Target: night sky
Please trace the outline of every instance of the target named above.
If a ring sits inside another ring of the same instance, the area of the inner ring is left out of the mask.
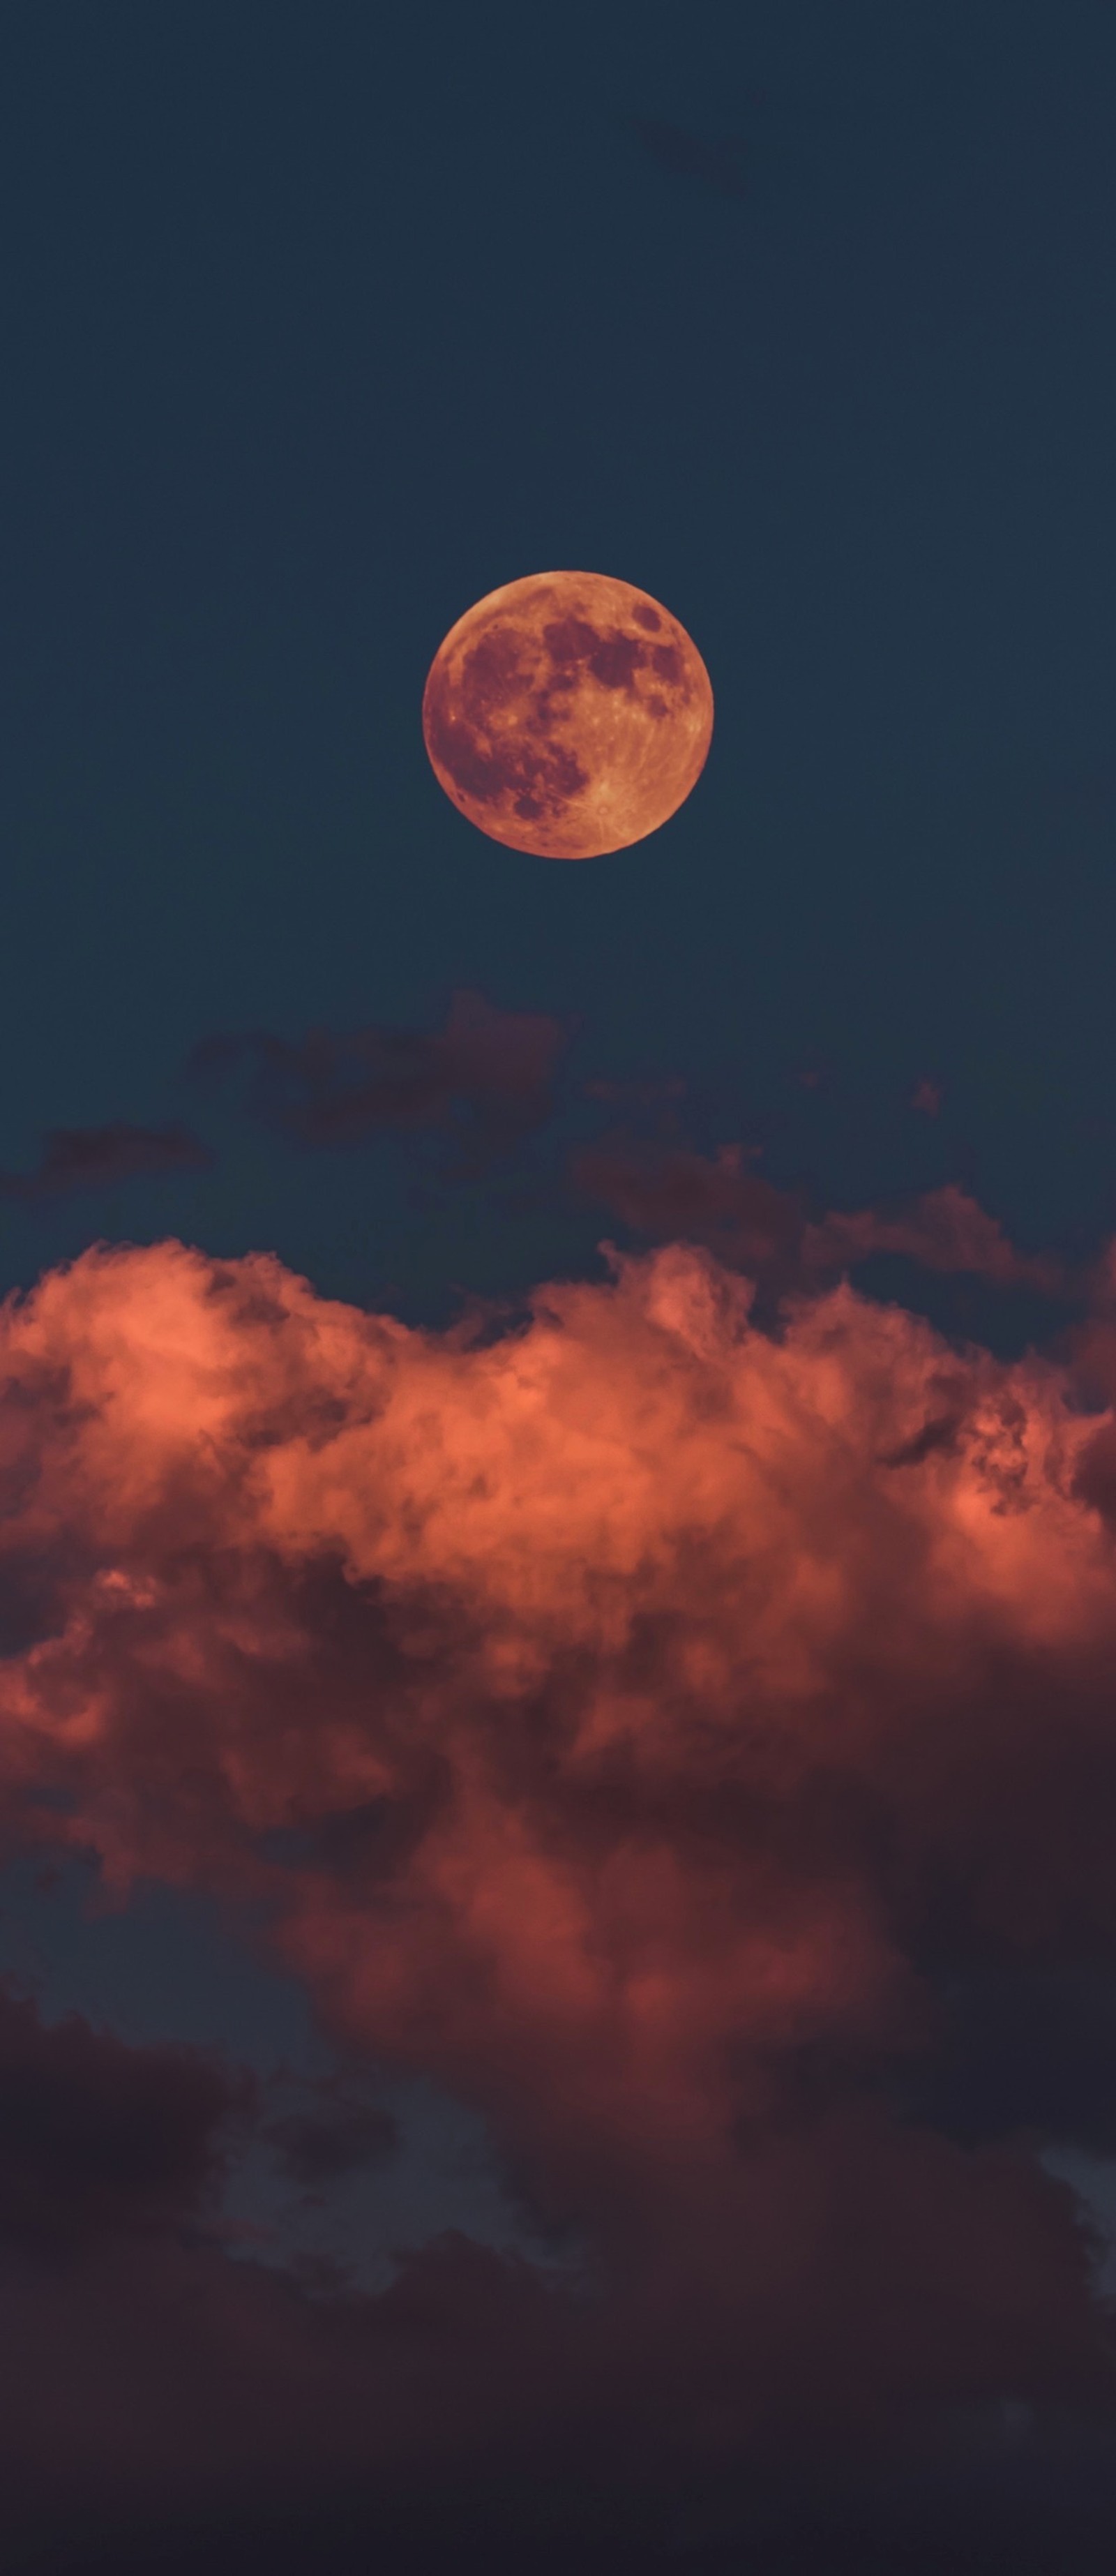
[[[497,2576],[1100,2576],[1116,2543],[1116,750],[1116,19],[1107,0],[571,0],[560,12],[429,0],[8,0],[0,10],[3,398],[0,1068],[0,2469],[3,2570]],[[556,567],[619,575],[682,620],[713,680],[714,743],[693,796],[652,838],[574,866],[505,849],[453,810],[423,750],[422,687],[442,636],[495,586]]]

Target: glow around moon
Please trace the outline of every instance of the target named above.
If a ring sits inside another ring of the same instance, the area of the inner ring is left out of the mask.
[[[585,859],[627,847],[658,829],[684,803],[705,764],[713,728],[713,694],[707,671],[689,635],[661,604],[623,580],[589,573],[557,572],[526,577],[495,590],[469,609],[447,634],[431,666],[423,701],[423,732],[432,767],[449,798],[476,827],[508,847],[556,859]]]

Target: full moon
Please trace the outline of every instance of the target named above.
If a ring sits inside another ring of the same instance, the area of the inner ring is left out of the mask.
[[[589,573],[555,572],[521,578],[488,594],[461,617],[444,639],[429,672],[423,702],[423,731],[429,758],[440,784],[457,808],[485,834],[514,849],[564,861],[590,858],[629,846],[661,827],[688,797],[705,763],[712,733],[713,695],[705,665],[684,628],[655,599],[620,579]]]

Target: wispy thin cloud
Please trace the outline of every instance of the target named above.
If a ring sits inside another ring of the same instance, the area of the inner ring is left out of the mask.
[[[251,1072],[249,1104],[258,1116],[300,1145],[316,1148],[355,1146],[385,1132],[439,1132],[452,1141],[468,1166],[510,1151],[552,1114],[555,1072],[571,1031],[549,1014],[503,1011],[469,988],[452,995],[443,1026],[432,1033],[374,1025],[346,1033],[317,1029],[294,1041],[263,1031],[215,1036],[194,1049],[189,1068],[195,1075],[224,1075],[247,1063]]]
[[[0,1172],[0,1195],[29,1206],[77,1191],[107,1188],[136,1178],[210,1168],[215,1159],[210,1149],[181,1124],[151,1129],[125,1122],[115,1122],[101,1127],[51,1129],[44,1134],[39,1165],[31,1174]]]

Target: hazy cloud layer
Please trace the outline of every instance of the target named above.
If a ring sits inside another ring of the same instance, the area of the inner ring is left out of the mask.
[[[122,1121],[97,1128],[68,1128],[46,1131],[39,1168],[28,1175],[0,1173],[0,1195],[29,1205],[77,1190],[113,1186],[137,1177],[211,1167],[214,1157],[209,1149],[180,1124],[150,1129]]]
[[[417,2254],[382,2298],[312,2295],[153,2226],[110,2262],[86,2221],[51,2275],[17,2152],[9,2232],[15,2321],[0,2444],[110,2494],[149,2472],[164,2497],[350,2479],[388,2515],[469,2490],[476,2529],[523,2486],[544,2522],[583,2535],[743,2530],[773,2478],[806,2498],[835,2476],[1008,2481],[1015,2457],[1056,2479],[1068,2436],[1110,2458],[1113,2354],[1078,2203],[1036,2160],[1046,2141],[1106,2151],[1115,2134],[1111,2039],[1116,1947],[1116,1479],[1111,1470],[1116,1341],[1107,1268],[1071,1358],[1002,1363],[839,1286],[791,1298],[775,1331],[752,1326],[748,1284],[694,1247],[618,1264],[611,1283],[540,1290],[528,1325],[497,1342],[420,1331],[323,1300],[269,1256],[222,1264],[175,1244],[87,1254],[0,1318],[0,1543],[12,1646],[0,1667],[3,1800],[9,1836],[94,1850],[119,1891],[141,1873],[250,1900],[346,2045],[450,2087],[485,2112],[523,2205],[568,2261],[545,2276],[458,2239]],[[149,2198],[192,2189],[220,2103],[158,2073],[181,2154],[150,2129]],[[278,2142],[305,2180],[389,2145],[307,2117]],[[43,2077],[56,2105],[91,2063],[71,2037]],[[24,2118],[25,2138],[87,2135],[56,2110]]]
[[[375,1026],[344,1035],[319,1029],[294,1042],[263,1032],[212,1038],[195,1050],[191,1063],[195,1073],[229,1072],[245,1060],[254,1068],[250,1099],[256,1112],[300,1144],[316,1147],[350,1145],[386,1131],[440,1130],[453,1136],[470,1161],[510,1150],[551,1114],[555,1071],[570,1032],[546,1014],[504,1012],[473,990],[459,990],[450,1000],[443,1029],[430,1034]]]

